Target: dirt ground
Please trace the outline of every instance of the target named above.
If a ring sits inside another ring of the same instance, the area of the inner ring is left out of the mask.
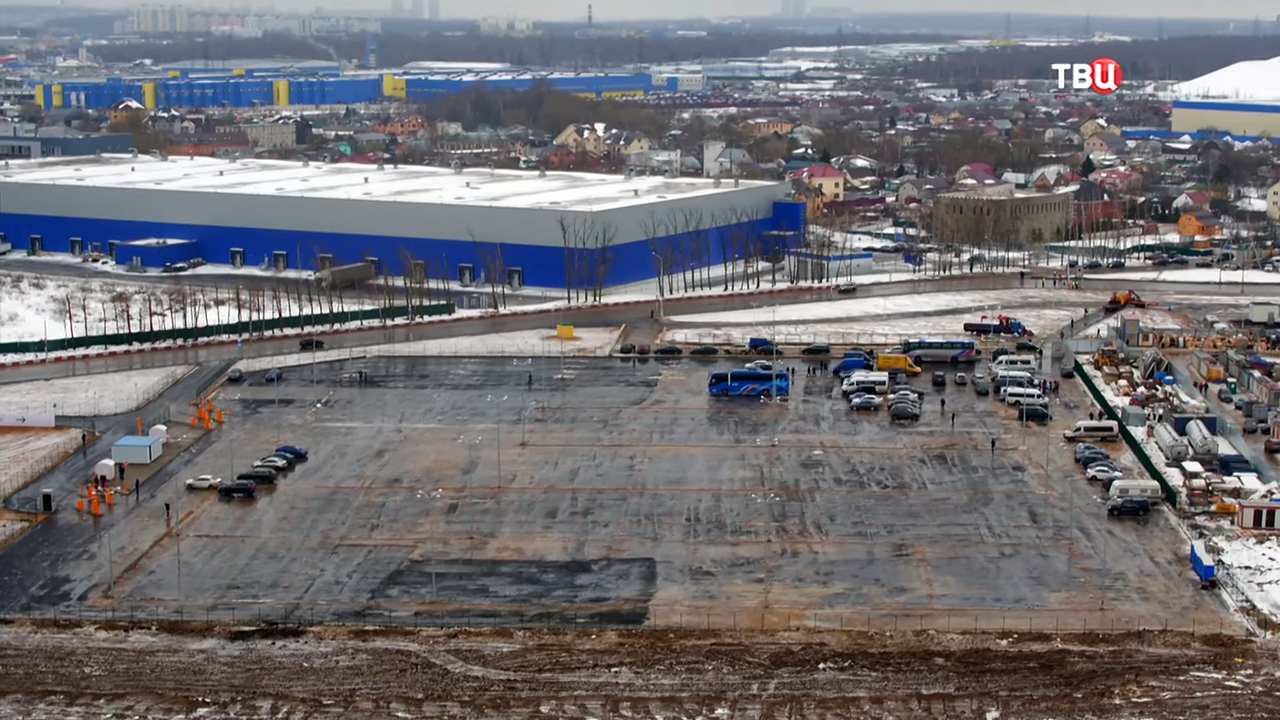
[[[1280,718],[1280,669],[1276,647],[1236,637],[1174,633],[1035,634],[853,633],[728,633],[485,631],[420,631],[377,628],[185,628],[172,635],[163,630],[48,624],[38,627],[20,621],[0,628],[0,717],[77,719],[90,717],[171,718],[526,718],[980,718],[987,720],[1022,718]]]

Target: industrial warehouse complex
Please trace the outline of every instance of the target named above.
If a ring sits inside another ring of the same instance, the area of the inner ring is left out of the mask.
[[[1172,133],[1193,133],[1204,130],[1212,130],[1247,137],[1280,137],[1280,102],[1263,102],[1195,100],[1175,100],[1172,105],[1171,126]]]
[[[157,267],[199,258],[211,263],[315,270],[375,259],[384,274],[407,274],[409,261],[422,261],[431,275],[467,284],[500,275],[511,284],[563,288],[571,275],[589,274],[591,285],[612,285],[656,277],[660,271],[721,262],[725,256],[754,256],[800,246],[806,205],[787,199],[784,184],[710,179],[337,164],[260,160],[225,160],[119,155],[6,163],[0,174],[0,231],[15,248],[78,254],[95,251],[111,254],[118,263]]]

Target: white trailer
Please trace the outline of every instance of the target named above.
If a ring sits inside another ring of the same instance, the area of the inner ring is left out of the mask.
[[[163,451],[163,438],[149,435],[147,436],[127,436],[115,442],[112,447],[112,460],[116,463],[148,464],[159,458]]]

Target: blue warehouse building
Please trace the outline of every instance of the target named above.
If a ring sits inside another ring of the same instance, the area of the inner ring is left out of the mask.
[[[432,168],[246,160],[106,156],[10,162],[0,175],[0,232],[17,249],[76,254],[93,251],[109,253],[120,263],[155,268],[200,257],[210,263],[314,270],[371,260],[386,274],[405,275],[419,262],[430,276],[474,284],[500,274],[510,284],[549,287],[626,284],[698,266],[797,250],[803,245],[806,205],[787,198],[786,184],[704,179]]]
[[[32,85],[37,104],[46,109],[67,108],[105,110],[123,99],[133,99],[151,110],[162,107],[249,108],[264,106],[303,106],[372,103],[387,99],[418,101],[439,95],[456,93],[483,83],[487,87],[518,91],[543,83],[558,91],[594,98],[641,97],[655,90],[676,90],[676,77],[657,79],[648,74],[568,73],[507,71],[436,73],[397,72],[336,75],[321,73],[299,74],[268,69],[255,71],[241,70],[211,73],[170,70],[167,77],[128,78],[122,77]]]

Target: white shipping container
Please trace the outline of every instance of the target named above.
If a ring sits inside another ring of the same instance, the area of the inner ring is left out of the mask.
[[[112,460],[117,463],[148,464],[159,458],[162,453],[162,438],[154,436],[125,436],[112,445]]]

